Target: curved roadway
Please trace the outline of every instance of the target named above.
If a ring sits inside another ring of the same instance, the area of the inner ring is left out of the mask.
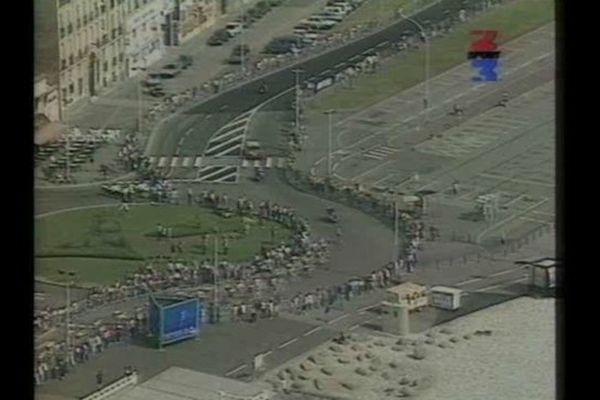
[[[221,93],[200,104],[196,104],[168,117],[157,126],[150,139],[146,151],[149,156],[196,156],[201,154],[209,137],[217,130],[236,116],[253,108],[295,85],[295,77],[291,70],[299,68],[303,70],[302,79],[306,80],[312,77],[325,77],[345,69],[356,62],[362,54],[387,43],[399,40],[405,31],[416,32],[415,24],[403,19],[373,34],[338,48],[286,67],[260,78]],[[461,8],[480,2],[475,0],[443,0],[415,14],[412,18],[422,21],[436,21],[442,19],[446,10],[455,15]],[[258,92],[261,81],[266,81],[270,91],[262,95]]]

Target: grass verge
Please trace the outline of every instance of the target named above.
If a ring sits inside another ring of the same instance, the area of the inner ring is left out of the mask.
[[[554,20],[554,2],[550,0],[515,0],[483,15],[475,20],[457,26],[454,32],[443,38],[432,41],[430,47],[430,75],[435,76],[465,62],[467,50],[474,37],[469,33],[473,30],[484,29],[495,30],[499,32],[496,42],[501,44],[534,30]],[[385,71],[371,75],[362,75],[356,78],[351,89],[338,87],[324,92],[312,101],[310,107],[319,111],[329,109],[358,109],[367,107],[385,99],[424,80],[424,69],[425,53],[423,45],[419,50],[412,52],[404,57],[395,59],[386,64]]]

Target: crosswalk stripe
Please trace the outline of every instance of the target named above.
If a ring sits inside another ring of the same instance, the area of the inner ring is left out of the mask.
[[[187,167],[191,166],[193,158],[194,157],[184,157],[182,163],[182,167]]]
[[[265,168],[271,168],[273,163],[273,159],[271,157],[267,157],[265,166],[267,167]]]
[[[277,165],[278,168],[284,168],[285,164],[285,159],[280,157],[278,160]]]
[[[161,157],[158,163],[158,167],[164,167],[166,165],[167,161],[167,157]]]
[[[260,167],[260,160],[254,160],[253,165],[255,167]]]
[[[171,159],[170,167],[172,168],[176,167],[179,160],[179,157],[176,156]]]
[[[150,157],[149,158],[149,162],[152,166],[153,165],[156,163],[157,159],[157,157],[156,156],[152,156]]]
[[[244,136],[243,134],[234,137],[226,141],[214,146],[209,146],[209,148],[205,151],[206,155],[212,155],[214,154],[209,154],[217,150],[228,146],[236,143],[240,143],[240,145],[243,140]]]
[[[194,162],[194,167],[199,168],[200,168],[202,161],[202,157],[199,156],[198,158],[197,156]]]
[[[228,148],[216,154],[213,154],[214,157],[221,157],[226,155],[234,151],[236,151],[242,147],[242,143],[240,142],[233,146]]]
[[[247,168],[248,167],[250,163],[249,160],[245,159],[243,159],[242,162],[242,166],[243,168]]]

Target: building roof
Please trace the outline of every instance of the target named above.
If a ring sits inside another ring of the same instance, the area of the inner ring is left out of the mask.
[[[107,398],[107,400],[221,400],[228,397],[219,395],[219,391],[227,395],[252,398],[267,392],[267,389],[255,384],[251,384],[177,367],[170,368],[141,384],[124,389]]]
[[[543,258],[538,258],[523,260],[515,262],[517,264],[524,264],[539,267],[545,268],[556,267],[558,266],[558,262],[556,259],[549,257],[545,257]]]
[[[462,294],[463,290],[456,288],[449,287],[445,286],[435,286],[430,289],[431,292],[439,292],[455,294]]]
[[[387,289],[386,292],[391,293],[397,294],[401,296],[414,293],[413,292],[426,290],[426,286],[410,282],[407,282]]]

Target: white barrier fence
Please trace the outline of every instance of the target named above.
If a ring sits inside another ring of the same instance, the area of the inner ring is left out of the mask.
[[[138,383],[138,377],[137,372],[133,372],[130,374],[126,375],[118,380],[104,387],[97,390],[90,394],[80,398],[80,400],[99,400],[104,399],[120,390],[124,389],[124,388]]]

